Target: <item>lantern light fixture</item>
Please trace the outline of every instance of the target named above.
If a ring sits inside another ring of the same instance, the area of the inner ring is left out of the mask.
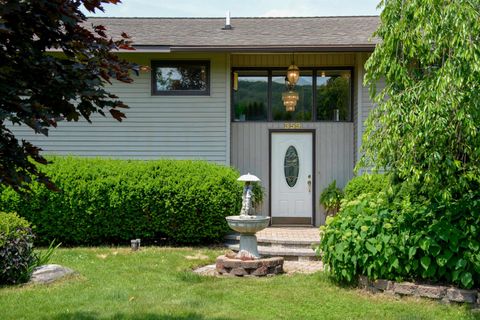
[[[292,87],[295,86],[298,81],[300,77],[300,71],[298,67],[292,62],[292,64],[288,67],[287,74],[287,78],[289,83]]]
[[[299,99],[299,93],[293,90],[298,81],[300,77],[300,72],[299,68],[295,64],[294,59],[294,55],[292,52],[292,64],[288,67],[286,76],[285,81],[286,91],[282,93],[282,100],[284,105],[287,112],[291,112],[295,111],[296,106]]]
[[[287,91],[282,93],[282,100],[284,105],[287,112],[291,112],[295,111],[296,106],[299,99],[299,95],[298,92],[291,90]]]
[[[298,67],[298,66],[295,65],[294,58],[294,53],[292,53],[292,60],[291,65],[288,67],[287,72],[287,77],[289,84],[291,87],[295,86],[298,81],[300,77],[300,71]]]

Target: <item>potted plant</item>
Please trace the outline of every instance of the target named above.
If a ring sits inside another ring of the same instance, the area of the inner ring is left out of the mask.
[[[340,207],[340,203],[343,198],[343,191],[336,186],[336,180],[334,180],[328,187],[323,190],[320,197],[320,203],[325,209],[327,215],[331,215],[333,216],[339,211]]]

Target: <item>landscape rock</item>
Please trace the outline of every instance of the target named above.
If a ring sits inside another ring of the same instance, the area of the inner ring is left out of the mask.
[[[453,302],[468,303],[475,303],[477,300],[477,292],[474,290],[468,290],[452,288],[448,288],[447,291],[446,297],[449,301]]]
[[[394,286],[394,290],[395,294],[406,295],[413,295],[416,293],[417,285],[413,284],[415,283],[405,282],[401,282],[403,283],[395,283]]]
[[[379,290],[383,291],[388,290],[392,290],[394,286],[394,282],[387,280],[380,279],[373,281],[373,287]]]
[[[241,250],[236,254],[235,258],[243,261],[254,260],[258,259],[249,252],[245,250]]]
[[[233,268],[230,272],[231,275],[239,276],[243,276],[248,275],[248,273],[244,268],[238,267],[237,268]]]
[[[446,291],[446,287],[441,286],[427,285],[419,285],[417,289],[417,294],[422,297],[425,297],[433,299],[442,299],[445,295]]]
[[[369,282],[368,277],[361,275],[359,277],[359,282],[358,280],[359,287],[363,289],[367,289],[369,285]]]
[[[56,264],[48,264],[35,268],[32,274],[30,281],[31,283],[40,284],[48,284],[56,281],[66,276],[73,274],[74,272],[73,270]]]
[[[255,276],[263,276],[267,275],[268,271],[268,267],[264,266],[261,267],[252,272],[252,275]]]

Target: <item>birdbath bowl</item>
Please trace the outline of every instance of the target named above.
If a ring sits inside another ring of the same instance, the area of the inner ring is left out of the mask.
[[[258,259],[260,256],[258,251],[257,240],[255,233],[267,227],[270,221],[270,217],[258,216],[244,216],[238,215],[236,216],[230,216],[226,217],[227,222],[230,228],[240,233],[240,240],[239,253],[243,250],[248,252],[253,257]]]
[[[257,216],[243,216],[237,215],[235,216],[230,216],[226,217],[227,222],[230,228],[242,234],[250,234],[254,235],[258,231],[262,230],[268,226],[271,217]]]

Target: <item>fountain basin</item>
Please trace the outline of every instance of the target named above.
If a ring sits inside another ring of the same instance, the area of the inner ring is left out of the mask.
[[[258,216],[242,216],[239,215],[235,216],[229,216],[225,218],[230,228],[242,234],[254,234],[259,231],[267,227],[270,221],[270,217]]]

